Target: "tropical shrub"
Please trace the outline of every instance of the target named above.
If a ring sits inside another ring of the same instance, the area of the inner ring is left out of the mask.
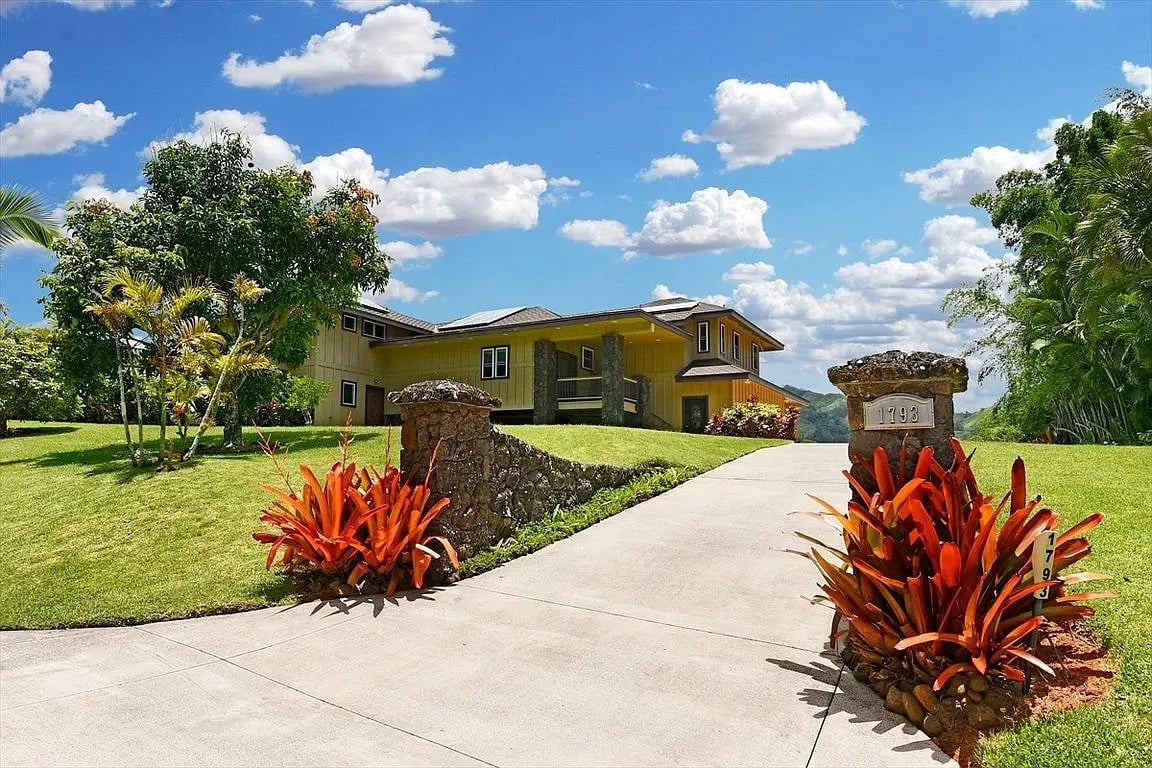
[[[79,401],[64,385],[60,373],[54,332],[49,329],[18,326],[11,322],[5,309],[0,304],[0,435],[6,435],[8,419],[58,420],[74,417],[79,409]]]
[[[369,576],[387,579],[386,593],[390,595],[402,585],[422,588],[428,568],[440,555],[431,545],[438,544],[454,567],[460,567],[456,551],[447,538],[427,534],[427,529],[449,502],[445,497],[428,506],[432,494],[427,475],[422,483],[402,476],[398,469],[389,463],[381,474],[372,466],[361,468],[347,457],[351,436],[346,430],[341,442],[341,456],[320,481],[306,465],[299,466],[305,483],[298,494],[266,439],[262,443],[288,487],[288,493],[267,485],[261,486],[276,497],[271,508],[263,510],[260,521],[278,530],[254,532],[254,539],[271,546],[265,564],[269,569],[280,554],[280,563],[290,570],[302,564],[324,574],[345,576],[349,586],[361,586]]]
[[[1059,574],[1092,552],[1085,534],[1101,522],[1104,515],[1096,513],[1065,530],[1056,540],[1052,579],[1034,583],[1032,575],[1032,548],[1040,534],[1058,525],[1058,514],[1040,505],[1040,497],[1027,499],[1024,462],[1018,458],[1012,466],[1011,491],[998,503],[980,491],[960,443],[952,441],[956,461],[947,470],[935,459],[932,447],[922,449],[911,478],[893,477],[885,450],[876,448],[871,469],[878,491],[872,495],[847,471],[847,478],[867,505],[851,500],[846,513],[817,498],[827,516],[842,528],[844,549],[836,549],[802,533],[797,535],[818,546],[805,553],[827,580],[820,587],[835,607],[834,635],[842,618],[848,620],[847,645],[858,658],[885,663],[912,678],[931,682],[937,691],[959,672],[972,672],[1023,681],[1022,662],[1051,673],[1051,669],[1027,650],[1029,634],[1049,622],[1066,622],[1092,615],[1093,609],[1076,603],[1113,593],[1067,593],[1068,585],[1109,577],[1099,573]],[[1035,591],[1049,586],[1051,595],[1038,616],[1032,616]],[[996,521],[1006,511],[1003,526]]]
[[[760,402],[753,396],[745,402],[734,404],[711,416],[705,428],[705,433],[720,435],[749,437],[794,439],[797,420],[799,419],[799,409],[794,406],[789,406],[782,410],[778,406]]]

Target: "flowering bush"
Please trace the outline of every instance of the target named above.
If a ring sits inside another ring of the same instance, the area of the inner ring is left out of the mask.
[[[753,396],[745,402],[732,405],[720,412],[712,415],[705,428],[705,433],[719,435],[787,439],[791,440],[795,438],[796,424],[799,418],[799,409],[794,406],[788,406],[782,410],[778,406],[760,402]]]

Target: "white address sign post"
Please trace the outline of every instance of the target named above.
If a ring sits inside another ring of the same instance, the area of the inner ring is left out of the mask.
[[[900,393],[895,393],[882,396],[866,402],[864,406],[864,430],[888,430],[929,429],[935,427],[935,415],[934,402],[932,398]]]
[[[1053,563],[1056,539],[1056,531],[1046,530],[1033,542],[1032,557],[1032,569],[1033,583],[1037,584],[1051,580],[1053,575]],[[1034,595],[1033,616],[1039,615],[1042,610],[1044,601],[1049,597],[1049,587],[1046,586],[1035,591]],[[1031,632],[1030,643],[1030,651],[1032,655],[1036,653],[1039,635],[1038,627]],[[1031,665],[1027,665],[1023,690],[1024,695],[1029,692],[1031,681]]]

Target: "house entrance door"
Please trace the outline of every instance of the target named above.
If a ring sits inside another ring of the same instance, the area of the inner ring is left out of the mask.
[[[386,400],[386,390],[382,388],[368,385],[365,389],[365,424],[369,426],[378,426],[385,424],[385,414],[384,412]]]
[[[703,433],[707,423],[709,411],[707,396],[684,396],[682,400],[682,427],[685,432]]]

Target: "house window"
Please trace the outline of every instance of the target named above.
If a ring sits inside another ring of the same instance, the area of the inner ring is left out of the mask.
[[[709,330],[710,326],[707,321],[697,323],[697,349],[698,353],[706,353],[710,351],[710,345]]]
[[[357,382],[348,380],[341,380],[341,405],[348,407],[356,407],[357,403]]]
[[[738,361],[741,359],[741,338],[739,333],[733,330],[732,339],[732,344],[733,358]]]
[[[761,351],[760,345],[753,343],[751,347],[751,351],[752,353],[750,363],[758,367]]]
[[[594,371],[594,349],[586,346],[581,346],[581,368],[588,371]]]
[[[386,338],[386,332],[384,324],[373,321],[366,318],[362,320],[362,334],[367,337],[382,339]]]
[[[357,316],[350,314],[342,314],[342,326],[343,330],[355,333],[357,330]]]
[[[725,338],[726,332],[726,327],[724,323],[720,323],[719,328],[719,352],[721,356],[726,354]]]
[[[509,346],[498,346],[496,347],[486,347],[482,349],[481,372],[481,379],[500,379],[509,377]]]

